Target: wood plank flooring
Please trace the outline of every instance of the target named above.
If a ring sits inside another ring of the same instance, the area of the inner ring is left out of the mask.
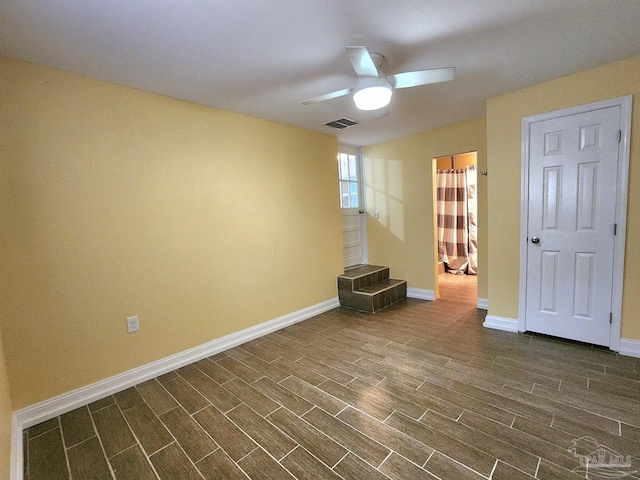
[[[483,312],[476,309],[475,277],[441,278],[441,299],[435,302],[406,299],[373,315],[339,308],[149,381],[33,427],[24,432],[24,478],[28,480],[229,479],[492,479],[499,480],[605,478],[640,478],[640,359],[623,357],[604,349],[542,336],[495,331],[482,328]],[[580,461],[595,452],[587,475]]]

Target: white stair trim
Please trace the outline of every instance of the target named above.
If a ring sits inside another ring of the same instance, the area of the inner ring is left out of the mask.
[[[333,298],[311,306],[243,330],[222,337],[193,348],[130,370],[114,376],[13,412],[11,456],[11,480],[23,480],[23,446],[22,434],[23,430],[97,400],[126,389],[163,374],[255,339],[340,306],[338,298]]]

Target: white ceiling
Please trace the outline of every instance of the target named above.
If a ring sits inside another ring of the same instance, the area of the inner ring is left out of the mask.
[[[365,145],[483,115],[488,97],[640,54],[640,0],[169,0],[1,0],[0,5],[0,53],[44,65],[169,96],[334,135],[346,144]],[[301,100],[355,85],[356,77],[345,50],[346,45],[365,45],[370,51],[382,53],[387,59],[381,68],[388,73],[453,66],[457,68],[455,81],[395,91],[388,112],[361,112],[355,108],[350,95],[305,107]],[[339,132],[322,124],[344,116],[362,123]]]

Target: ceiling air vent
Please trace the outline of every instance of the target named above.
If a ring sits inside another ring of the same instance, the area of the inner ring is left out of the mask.
[[[338,129],[342,129],[359,124],[353,120],[344,117],[327,123],[324,125]]]

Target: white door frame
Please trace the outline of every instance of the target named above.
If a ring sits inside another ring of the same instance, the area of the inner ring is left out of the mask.
[[[614,257],[612,293],[612,317],[610,333],[610,349],[618,352],[620,348],[625,246],[626,235],[629,169],[632,102],[632,95],[625,96],[522,118],[521,169],[521,206],[519,308],[518,331],[522,332],[526,331],[526,312],[527,290],[528,226],[529,172],[530,153],[529,148],[531,124],[538,122],[615,106],[621,106],[621,138],[618,151],[619,163],[617,180],[616,217],[617,230],[614,242]]]

